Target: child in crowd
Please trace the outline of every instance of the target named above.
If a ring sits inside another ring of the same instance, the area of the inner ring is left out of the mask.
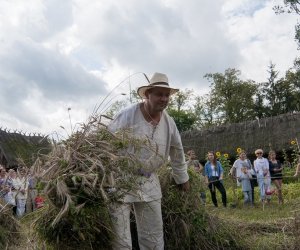
[[[238,180],[241,184],[244,197],[244,203],[245,205],[249,204],[253,205],[252,196],[252,189],[250,180],[252,179],[252,175],[251,174],[248,170],[246,166],[244,166],[241,168],[241,172],[239,176],[238,175]]]

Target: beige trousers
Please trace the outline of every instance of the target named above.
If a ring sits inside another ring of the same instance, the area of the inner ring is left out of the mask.
[[[112,206],[110,211],[113,223],[115,234],[116,232],[116,237],[113,243],[113,249],[119,250],[132,249],[131,235],[130,230],[130,214],[131,206],[133,205],[136,222],[137,226],[138,238],[140,250],[152,249],[159,250],[164,250],[163,227],[161,208],[161,199],[153,201],[147,202],[139,202],[119,204],[115,204]]]

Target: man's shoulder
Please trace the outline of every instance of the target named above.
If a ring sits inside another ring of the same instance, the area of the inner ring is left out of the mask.
[[[133,114],[135,113],[139,105],[139,103],[135,103],[137,104],[133,104],[127,107],[126,107],[123,109],[118,113],[116,115],[114,118],[115,119],[118,117],[126,115]]]
[[[134,104],[124,109],[116,115],[114,116],[113,120],[109,123],[108,128],[110,131],[114,132],[120,129],[120,128],[124,128],[130,126],[134,121],[134,119],[138,105],[139,104]]]
[[[133,104],[131,105],[127,107],[126,107],[114,116],[113,120],[121,120],[119,119],[124,120],[124,119],[126,120],[131,119],[129,118],[134,117],[137,111],[138,107],[139,104]]]

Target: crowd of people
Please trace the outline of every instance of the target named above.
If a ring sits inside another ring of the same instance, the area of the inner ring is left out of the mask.
[[[254,188],[257,186],[259,190],[259,200],[263,203],[270,203],[271,197],[273,193],[277,194],[279,204],[283,204],[282,185],[283,173],[282,175],[283,165],[276,157],[276,152],[272,150],[268,152],[268,158],[263,157],[264,153],[262,149],[257,149],[255,152],[256,158],[253,163],[248,159],[245,151],[241,150],[238,159],[234,161],[233,165],[228,174],[234,179],[236,179],[236,187],[241,189],[243,193],[244,203],[246,205],[254,205]],[[224,207],[227,207],[227,201],[226,190],[223,183],[224,175],[224,170],[221,162],[217,160],[217,155],[213,152],[208,152],[207,157],[207,161],[204,166],[196,158],[194,150],[189,150],[186,154],[188,158],[187,163],[189,168],[193,167],[195,171],[205,177],[205,181],[210,191],[212,203],[218,208],[218,202],[216,196],[216,188],[221,193],[222,201]],[[300,157],[296,170],[295,177],[300,175]],[[200,195],[202,202],[205,195],[202,191]],[[274,189],[271,184],[275,187]]]
[[[41,198],[38,194],[37,187],[37,180],[36,176],[32,173],[25,167],[19,167],[16,169],[11,168],[7,170],[5,167],[0,165],[0,198],[2,202],[3,206],[8,206],[12,208],[13,213],[16,217],[20,218],[26,213],[32,212],[42,205],[41,202]]]

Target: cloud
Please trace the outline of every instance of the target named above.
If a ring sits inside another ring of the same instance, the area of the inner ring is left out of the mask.
[[[246,0],[242,5],[240,1],[229,1],[227,6],[224,7],[224,13],[227,17],[227,23],[229,35],[236,43],[241,55],[241,59],[238,66],[242,71],[245,77],[259,82],[266,81],[268,76],[267,69],[271,62],[276,64],[276,69],[281,71],[281,76],[291,67],[296,56],[297,46],[293,38],[295,34],[294,26],[297,22],[297,16],[289,14],[276,15],[272,7],[278,3],[278,1],[254,1]]]
[[[5,70],[12,75],[11,81],[14,82],[13,76],[18,79],[15,84],[22,86],[35,87],[39,88],[47,98],[55,99],[68,98],[73,98],[76,96],[86,97],[86,95],[93,95],[100,92],[105,92],[105,83],[87,71],[79,64],[75,61],[61,54],[57,51],[46,49],[30,40],[18,41],[13,43],[11,49],[6,51],[0,59],[0,63]]]
[[[193,0],[152,0],[105,1],[69,0],[64,1],[54,0],[45,1],[39,0],[31,0],[25,1],[12,0],[0,2],[0,83],[1,87],[0,98],[1,109],[0,114],[1,122],[6,126],[46,132],[54,130],[61,125],[70,129],[69,113],[73,124],[84,121],[92,111],[115,86],[117,86],[106,100],[110,102],[112,98],[119,99],[120,93],[126,93],[128,98],[129,90],[146,83],[144,76],[140,72],[150,75],[156,71],[167,73],[173,85],[180,88],[193,88],[199,94],[206,92],[210,84],[202,77],[207,73],[224,72],[228,67],[242,70],[243,77],[259,81],[265,80],[267,76],[267,67],[271,61],[277,65],[277,69],[284,73],[292,64],[298,48],[294,40],[294,26],[297,22],[297,17],[293,15],[275,15],[272,6],[281,1],[261,0],[205,0],[201,1]],[[68,107],[73,108],[67,113]]]
[[[71,106],[78,115],[74,114],[75,118],[74,121],[83,122],[87,117],[87,113],[91,111],[99,99],[107,94],[107,84],[93,73],[88,71],[74,59],[61,54],[59,51],[46,48],[29,39],[22,40],[11,43],[11,47],[2,52],[0,58],[0,66],[2,70],[0,73],[1,89],[1,96],[0,101],[2,109],[2,121],[6,121],[7,126],[21,128],[27,128],[33,130],[47,132],[47,130],[53,130],[58,128],[63,120],[62,124],[68,123],[68,119],[62,119],[62,117],[67,117],[67,107]],[[17,117],[11,120],[10,116]]]
[[[77,31],[78,35],[84,33],[85,39],[81,44],[94,50],[94,54],[105,61],[110,58],[117,60],[119,64],[130,69],[152,73],[156,71],[166,72],[173,76],[179,83],[186,82],[199,82],[205,73],[226,69],[225,63],[229,65],[236,65],[239,55],[234,43],[226,37],[223,31],[223,20],[220,11],[222,1],[189,1],[188,4],[176,0],[166,5],[161,1],[132,1],[128,2],[110,1],[108,5],[95,2],[82,10],[81,4],[75,11]]]

